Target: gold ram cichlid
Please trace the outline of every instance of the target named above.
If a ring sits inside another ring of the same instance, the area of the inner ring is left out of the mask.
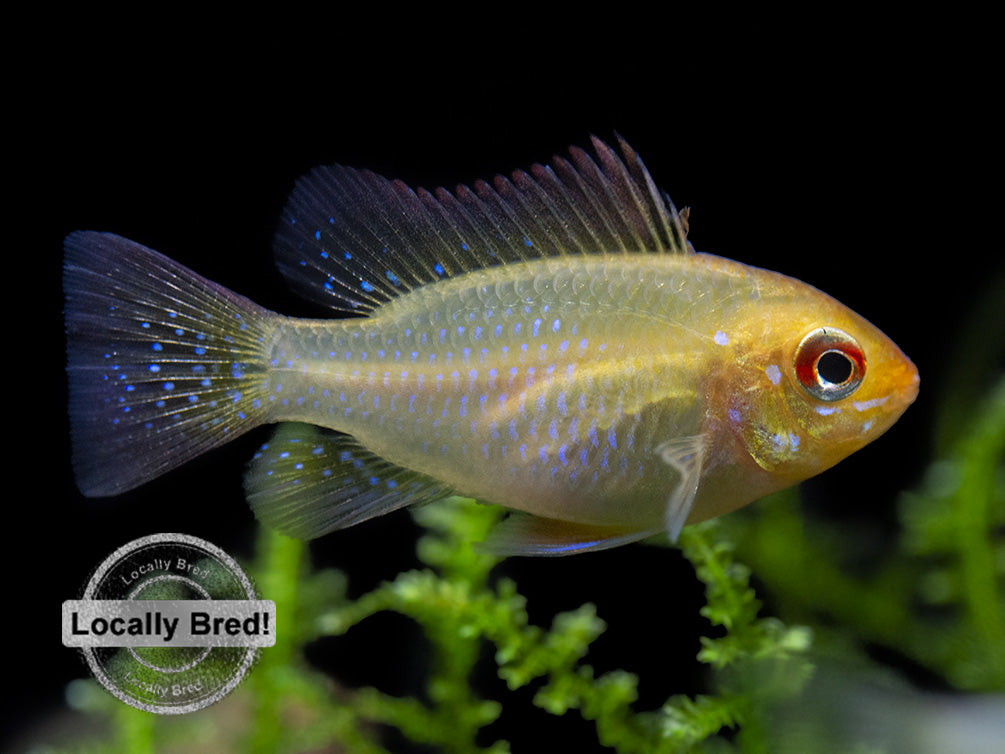
[[[132,488],[261,424],[281,423],[276,435],[258,454],[245,480],[249,501],[263,522],[306,539],[415,503],[457,494],[512,509],[487,544],[500,554],[564,554],[619,545],[724,513],[818,473],[880,436],[918,394],[918,374],[910,360],[875,327],[827,295],[797,280],[692,250],[686,238],[688,218],[658,191],[637,155],[622,141],[621,156],[597,139],[593,156],[573,148],[570,158],[453,192],[414,190],[378,175],[337,166],[317,169],[297,183],[275,237],[279,267],[295,288],[348,317],[311,320],[275,314],[132,241],[108,234],[76,232],[66,238],[64,281],[74,462],[80,489],[89,496],[113,495]]]

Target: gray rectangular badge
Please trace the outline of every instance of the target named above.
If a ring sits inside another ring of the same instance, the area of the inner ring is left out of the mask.
[[[62,604],[62,640],[66,647],[266,647],[275,645],[276,617],[275,602],[266,600],[69,600]]]

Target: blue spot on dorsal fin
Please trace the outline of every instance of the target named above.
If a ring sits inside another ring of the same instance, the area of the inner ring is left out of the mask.
[[[457,187],[456,191],[412,189],[373,173],[339,166],[321,167],[298,180],[285,211],[290,223],[282,225],[276,237],[277,262],[282,272],[299,292],[332,308],[351,313],[367,313],[399,295],[449,276],[500,265],[516,264],[547,257],[605,253],[692,253],[686,239],[686,223],[663,193],[657,190],[639,157],[622,141],[619,151],[594,138],[592,155],[578,148],[551,168],[515,172],[512,178]],[[320,254],[322,241],[328,250],[327,257]]]

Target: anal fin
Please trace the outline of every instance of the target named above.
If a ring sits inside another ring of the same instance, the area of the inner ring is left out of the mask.
[[[435,479],[396,465],[370,452],[349,435],[323,430],[310,424],[286,423],[279,425],[273,438],[256,453],[245,476],[245,487],[248,501],[259,520],[268,526],[297,539],[312,539],[410,505],[428,502],[451,495],[450,489]]]

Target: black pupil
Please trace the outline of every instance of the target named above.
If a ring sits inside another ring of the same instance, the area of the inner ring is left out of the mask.
[[[820,378],[828,383],[840,385],[847,381],[852,376],[853,364],[848,357],[836,351],[828,351],[821,355],[817,363],[817,372]]]

